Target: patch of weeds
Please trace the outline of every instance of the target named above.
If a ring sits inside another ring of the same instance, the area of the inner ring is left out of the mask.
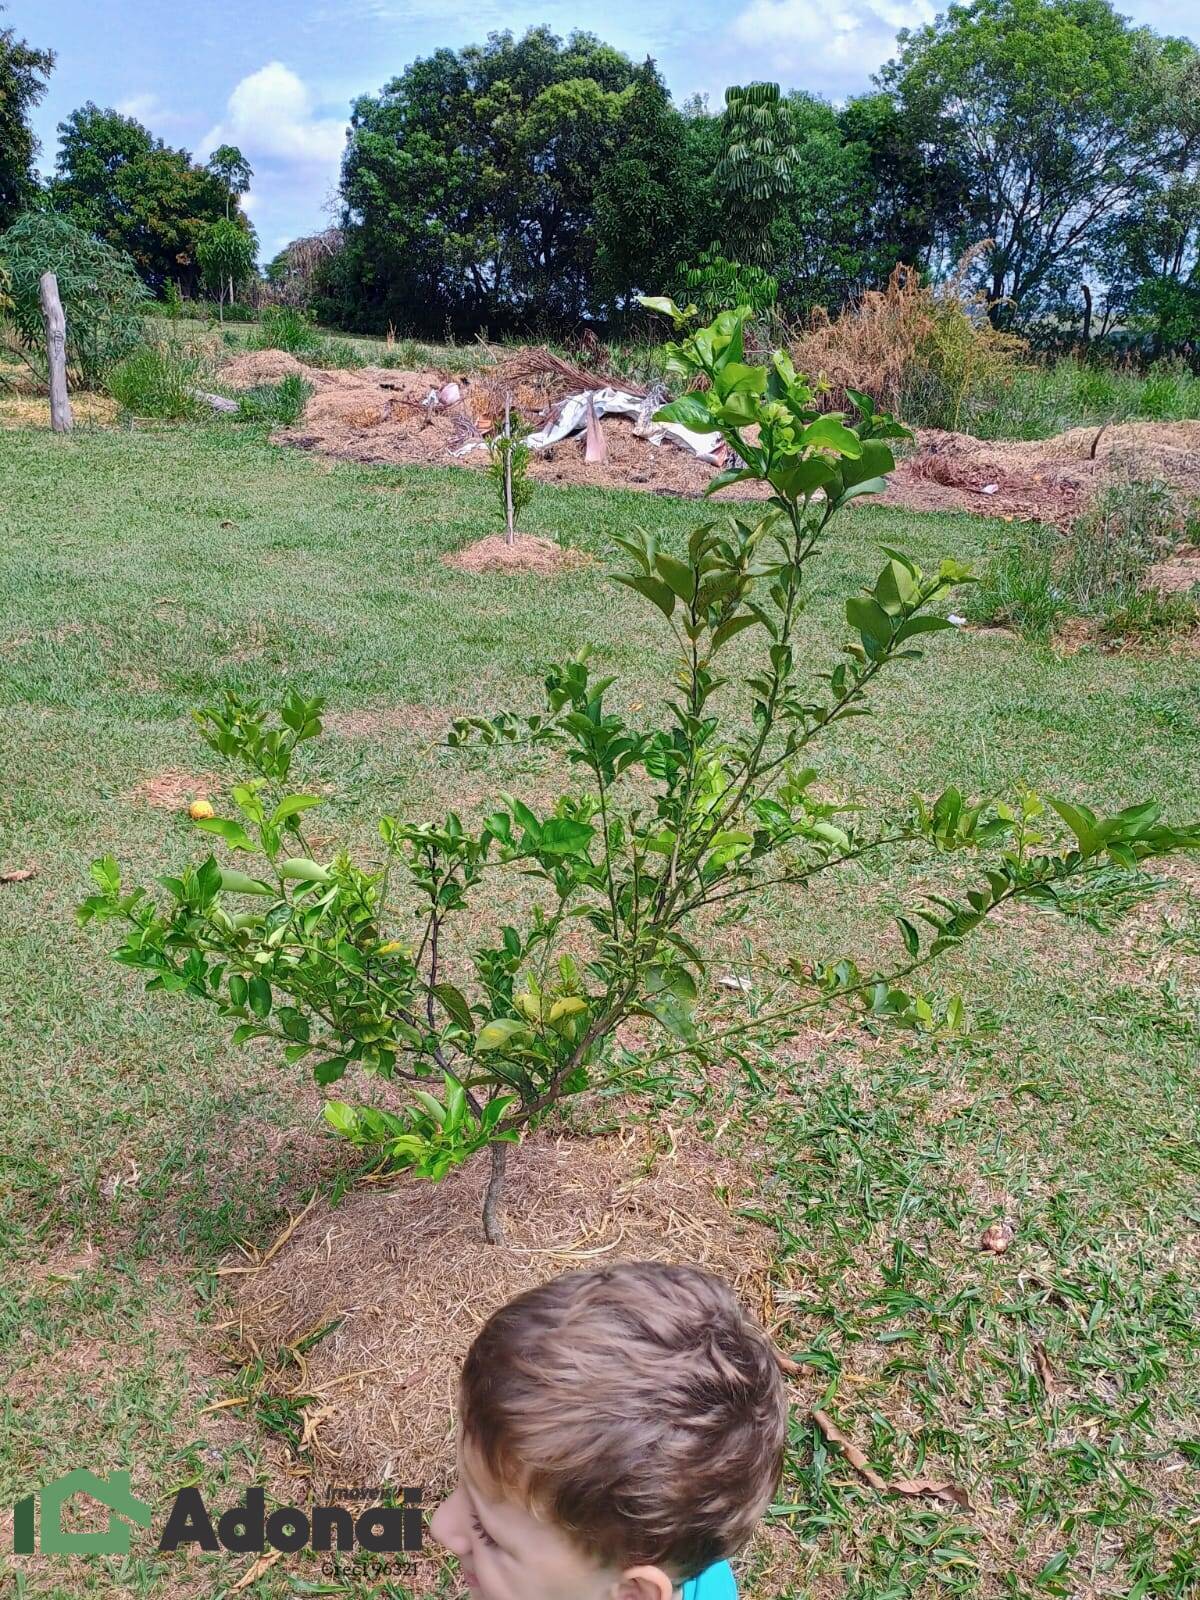
[[[368,363],[360,348],[351,341],[343,338],[325,338],[309,357],[310,364],[321,368],[354,369],[365,367]]]
[[[433,355],[428,346],[410,338],[393,341],[379,359],[378,365],[391,369],[421,369],[433,364]]]
[[[202,355],[192,346],[176,340],[163,340],[139,346],[115,366],[108,375],[107,386],[114,399],[132,416],[170,420],[183,420],[195,417],[204,409],[195,392],[205,365]]]
[[[1065,536],[1044,525],[1029,525],[994,558],[965,602],[968,619],[978,624],[1008,624],[1043,642],[1069,616],[1095,621],[1100,641],[1112,645],[1132,638],[1145,642],[1191,630],[1200,619],[1196,602],[1186,595],[1160,595],[1149,586],[1150,568],[1190,532],[1189,513],[1169,486],[1160,482],[1133,481],[1109,486],[1075,522]]]
[[[1105,869],[1063,891],[1055,907],[1060,913],[1079,920],[1101,933],[1110,933],[1117,924],[1146,901],[1155,897],[1165,886],[1166,879],[1149,876],[1132,876],[1126,872]]]
[[[247,342],[250,349],[278,349],[297,356],[311,357],[319,352],[325,342],[309,318],[296,309],[288,307],[268,307],[263,314],[261,322]]]
[[[301,419],[313,389],[298,373],[290,373],[277,384],[259,385],[243,392],[239,398],[238,420],[269,423],[291,426]]]
[[[1147,589],[1112,607],[1100,618],[1098,632],[1099,641],[1110,648],[1119,648],[1132,643],[1147,645],[1165,642],[1191,634],[1200,624],[1200,606],[1192,596],[1178,593],[1160,594],[1155,590]]]
[[[1016,627],[1033,640],[1048,641],[1063,608],[1062,599],[1054,578],[1055,545],[1059,542],[1052,530],[1036,524],[997,554],[966,598],[965,609],[968,620],[978,625],[1007,625]]]

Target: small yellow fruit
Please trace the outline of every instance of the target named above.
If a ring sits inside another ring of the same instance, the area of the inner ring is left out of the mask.
[[[196,799],[188,806],[188,815],[193,820],[209,819],[215,816],[214,808],[208,800],[202,799]]]

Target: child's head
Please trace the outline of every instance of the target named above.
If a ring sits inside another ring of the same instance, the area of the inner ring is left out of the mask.
[[[681,1583],[741,1547],[768,1506],[779,1480],[786,1429],[786,1398],[772,1346],[721,1281],[695,1268],[634,1263],[560,1277],[511,1301],[490,1318],[468,1353],[461,1381],[460,1482],[432,1519],[432,1534],[458,1556],[467,1580],[478,1600],[665,1600]]]

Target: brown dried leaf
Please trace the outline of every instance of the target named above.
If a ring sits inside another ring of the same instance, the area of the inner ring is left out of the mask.
[[[235,1592],[245,1589],[268,1571],[280,1560],[284,1552],[280,1550],[271,1550],[260,1556],[242,1576],[231,1586],[231,1590]]]
[[[973,1510],[967,1493],[962,1487],[948,1480],[940,1482],[925,1478],[912,1480],[893,1480],[887,1486],[889,1491],[907,1497],[928,1497],[955,1505],[964,1510]]]
[[[973,1509],[966,1491],[951,1481],[939,1482],[928,1478],[914,1479],[887,1480],[871,1466],[862,1450],[838,1428],[824,1411],[814,1410],[811,1416],[827,1441],[837,1447],[847,1460],[871,1487],[882,1493],[897,1494],[906,1497],[929,1497],[953,1504],[967,1510]]]
[[[1033,1355],[1037,1372],[1047,1395],[1055,1395],[1058,1391],[1058,1384],[1051,1367],[1044,1347],[1039,1340],[1033,1344]]]
[[[26,881],[34,877],[38,871],[36,867],[19,869],[11,869],[0,871],[0,884],[22,882]]]

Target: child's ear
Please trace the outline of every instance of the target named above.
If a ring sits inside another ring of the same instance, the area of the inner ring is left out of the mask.
[[[622,1575],[614,1592],[613,1600],[671,1600],[675,1587],[671,1579],[659,1568],[652,1566],[638,1566],[626,1570]]]

